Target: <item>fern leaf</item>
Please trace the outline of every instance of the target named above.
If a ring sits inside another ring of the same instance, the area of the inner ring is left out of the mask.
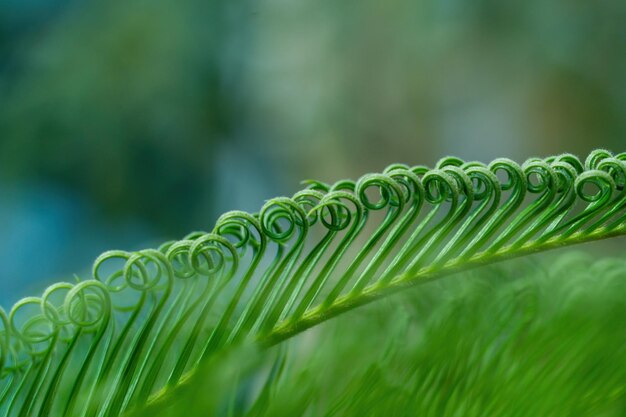
[[[382,173],[365,175],[357,181],[344,180],[331,185],[316,181],[305,181],[306,188],[289,198],[282,197],[269,200],[256,215],[234,210],[221,216],[210,233],[194,232],[180,241],[166,243],[159,248],[134,252],[112,251],[102,254],[94,263],[92,278],[78,283],[60,283],[49,287],[42,296],[23,299],[6,314],[0,309],[0,409],[6,416],[52,415],[101,417],[118,416],[136,405],[163,399],[171,388],[184,383],[199,365],[227,346],[253,339],[265,346],[275,344],[336,315],[396,291],[464,269],[563,246],[626,234],[626,154],[615,155],[598,149],[583,162],[568,154],[542,159],[530,159],[521,166],[509,159],[497,159],[488,165],[451,158],[441,159],[433,169],[393,164]]]
[[[431,282],[336,318],[318,329],[313,338],[293,338],[272,348],[259,351],[228,349],[229,357],[212,358],[188,381],[170,392],[166,401],[154,403],[133,413],[133,417],[268,416],[460,416],[464,417],[622,415],[626,396],[624,380],[626,376],[624,318],[626,314],[626,260],[601,256],[599,260],[584,252],[569,252],[564,254],[520,259],[461,273],[453,279]]]

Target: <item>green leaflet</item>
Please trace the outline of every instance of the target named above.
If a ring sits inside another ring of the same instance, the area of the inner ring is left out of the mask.
[[[329,318],[403,288],[464,269],[561,246],[626,234],[626,154],[613,155],[600,149],[591,153],[584,163],[569,154],[544,159],[529,159],[522,166],[503,158],[486,165],[445,157],[432,169],[392,165],[381,174],[369,174],[354,182],[345,180],[332,185],[311,181],[291,198],[282,197],[269,200],[256,215],[235,211],[222,215],[211,233],[194,233],[180,241],[133,253],[114,251],[104,253],[94,262],[93,279],[74,284],[62,283],[51,286],[42,297],[21,299],[7,315],[0,309],[0,412],[8,416],[53,415],[115,417],[136,406],[167,397],[168,390],[186,380],[199,365],[226,346],[252,339],[264,345],[273,345]]]

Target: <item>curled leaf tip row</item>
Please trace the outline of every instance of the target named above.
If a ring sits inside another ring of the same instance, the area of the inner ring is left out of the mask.
[[[369,290],[382,290],[402,280],[417,280],[421,270],[433,273],[480,259],[492,259],[498,254],[584,241],[601,234],[624,233],[626,218],[626,153],[614,154],[605,150],[592,151],[583,161],[571,154],[529,159],[522,164],[501,157],[488,164],[451,157],[441,158],[432,169],[421,165],[391,164],[380,173],[367,174],[355,181],[344,179],[333,184],[312,180],[303,181],[304,188],[292,196],[269,199],[256,214],[233,210],[220,216],[210,232],[194,231],[180,240],[163,243],[159,248],[130,252],[116,250],[105,252],[94,261],[91,279],[57,283],[47,288],[41,297],[27,297],[17,302],[7,314],[0,308],[0,380],[10,384],[0,403],[28,401],[27,382],[35,371],[57,373],[44,381],[53,381],[64,373],[77,372],[76,378],[107,378],[111,369],[95,364],[98,360],[112,364],[151,354],[155,360],[139,359],[135,368],[128,361],[125,369],[135,382],[124,388],[108,387],[111,398],[124,397],[119,402],[103,400],[105,406],[143,401],[156,390],[155,381],[177,382],[185,371],[224,344],[255,335],[265,337],[282,328],[293,328],[314,307],[321,317],[346,298],[352,302]],[[87,346],[75,351],[87,358],[84,368],[71,369],[62,365],[67,352],[82,342]],[[168,370],[165,358],[178,358]],[[184,335],[186,342],[176,343]]]

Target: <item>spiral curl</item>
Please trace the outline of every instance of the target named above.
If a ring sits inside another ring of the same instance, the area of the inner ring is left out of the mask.
[[[182,240],[170,245],[165,255],[168,261],[172,266],[174,274],[178,279],[185,280],[192,278],[196,276],[196,271],[191,263],[189,253],[190,249],[194,242],[191,240]]]
[[[389,175],[377,174],[369,174],[360,178],[356,185],[355,192],[363,206],[369,210],[380,210],[388,206],[401,207],[408,197],[404,195],[404,191]],[[373,188],[378,190],[377,194],[379,196],[377,201],[371,201],[367,193],[368,188]]]
[[[422,183],[424,187],[426,201],[434,205],[438,205],[447,200],[452,200],[456,201],[461,193],[459,186],[458,181],[446,172],[439,170],[433,170],[424,174],[422,178]]]
[[[597,169],[599,163],[603,160],[609,158],[613,156],[611,152],[603,149],[596,149],[591,152],[588,156],[585,161],[585,170],[592,170]]]
[[[294,200],[284,197],[278,197],[270,200],[264,205],[259,214],[263,233],[271,240],[280,243],[286,243],[296,234],[296,230],[301,230],[301,237],[304,237],[308,228],[308,224],[307,215],[301,207]],[[281,220],[288,225],[283,229],[280,224]]]
[[[402,193],[405,197],[405,204],[411,204],[418,206],[423,202],[425,193],[423,185],[419,177],[414,172],[409,169],[409,167],[401,164],[390,165],[385,171],[385,174],[395,181],[402,187]]]
[[[98,281],[90,280],[78,283],[70,289],[66,296],[64,303],[64,308],[68,321],[74,325],[88,331],[93,331],[97,329],[102,325],[106,325],[111,316],[112,309],[111,298],[106,286]]]
[[[41,311],[41,298],[37,297],[26,297],[16,303],[10,312],[8,318],[12,336],[16,338],[22,345],[26,347],[30,356],[35,357],[44,355],[52,346],[52,341],[61,327],[49,320]],[[25,314],[26,318],[21,326],[17,323],[17,318],[23,310],[30,308],[34,309],[32,314]]]
[[[580,175],[576,178],[575,185],[576,192],[579,198],[584,201],[590,203],[594,203],[593,207],[600,207],[606,205],[615,191],[616,187],[614,180],[609,174],[603,171],[595,170],[591,170]],[[596,192],[589,192],[584,188],[588,185],[592,185],[596,188]]]
[[[465,173],[471,182],[472,184],[472,193],[474,200],[479,201],[495,197],[495,201],[500,201],[501,188],[496,175],[486,167],[479,165],[467,165],[465,168]]]
[[[528,192],[536,194],[545,193],[555,194],[557,187],[554,186],[558,183],[557,176],[555,172],[550,165],[541,160],[532,160],[526,163],[522,167],[526,178],[527,190]]]
[[[262,250],[266,245],[266,236],[263,234],[261,226],[257,218],[250,214],[243,211],[230,211],[219,217],[213,230],[213,233],[225,237],[232,236],[235,238],[233,244],[240,252],[240,257],[245,253],[245,249],[248,245],[253,248]]]
[[[69,292],[74,288],[74,284],[63,282],[56,283],[48,287],[44,292],[41,298],[41,310],[43,315],[53,324],[60,327],[67,325],[71,322],[67,316],[65,305],[56,306],[51,302],[51,298],[57,293],[62,291]]]
[[[550,165],[556,174],[556,183],[557,193],[563,194],[567,193],[573,189],[572,185],[573,185],[578,175],[579,175],[574,166],[568,163],[560,161],[553,161]]]
[[[294,201],[298,203],[305,212],[307,212],[308,227],[311,227],[315,225],[319,219],[319,211],[314,209],[320,202],[324,197],[324,193],[311,189],[306,189],[298,192],[292,197]]]
[[[229,241],[220,235],[208,234],[193,242],[189,250],[189,261],[195,273],[202,276],[215,276],[224,271],[230,277],[238,267],[239,259],[238,253],[236,247]]]
[[[318,204],[310,211],[320,213],[319,216],[321,222],[327,230],[337,232],[345,229],[351,224],[361,218],[363,210],[360,202],[350,193],[341,191],[333,191],[323,197]],[[348,202],[355,208],[351,209]]]

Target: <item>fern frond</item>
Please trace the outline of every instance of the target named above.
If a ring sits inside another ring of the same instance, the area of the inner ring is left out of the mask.
[[[232,376],[214,367],[196,373],[186,386],[176,389],[166,403],[155,403],[137,412],[133,417],[201,417],[212,415],[234,417],[349,416],[492,417],[515,416],[622,416],[626,397],[626,335],[623,331],[626,314],[626,263],[624,259],[594,258],[587,253],[575,252],[514,260],[458,274],[455,278],[432,282],[345,314],[321,326],[312,338],[293,338],[273,348],[257,352],[230,350],[231,357],[219,362],[219,366],[238,373]]]
[[[290,198],[282,197],[269,200],[256,215],[234,210],[220,217],[211,233],[194,232],[180,241],[166,243],[159,248],[135,252],[113,251],[104,253],[94,263],[92,278],[78,283],[58,283],[47,289],[41,297],[29,297],[17,303],[7,315],[0,310],[0,410],[7,416],[48,415],[117,416],[136,405],[162,398],[171,387],[181,384],[201,363],[226,346],[252,339],[264,345],[275,344],[325,320],[390,293],[464,269],[558,247],[626,234],[626,154],[613,155],[600,149],[591,153],[584,163],[569,154],[543,159],[530,159],[521,166],[509,159],[498,159],[487,165],[444,157],[433,169],[393,164],[382,173],[365,175],[356,182],[347,180],[331,185],[316,181],[306,181],[306,188]]]
[[[475,417],[525,416],[605,416],[622,415],[626,398],[626,334],[622,331],[626,322],[626,258],[593,257],[585,252],[571,252],[519,259],[458,274],[455,278],[431,282],[345,314],[319,327],[312,338],[293,338],[272,348],[259,351],[232,349],[230,355],[196,373],[185,385],[172,390],[166,401],[154,403],[133,413],[131,417],[200,417],[216,415],[232,417],[317,416],[410,416],[431,417],[452,416]]]

